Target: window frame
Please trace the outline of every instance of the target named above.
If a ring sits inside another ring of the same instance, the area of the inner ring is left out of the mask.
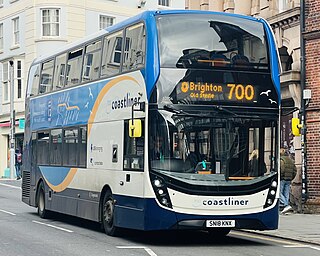
[[[16,17],[12,19],[12,27],[13,39],[12,43],[13,41],[13,47],[16,46],[18,46],[20,43],[20,21],[19,17]]]
[[[115,24],[116,22],[116,17],[108,15],[100,14],[99,17],[99,30],[102,30]],[[108,19],[112,20],[112,24],[107,24],[109,23],[108,20]],[[106,19],[107,22],[103,21],[102,20],[102,19]],[[105,25],[102,25],[103,24]]]
[[[23,88],[23,61],[21,60],[17,60],[15,64],[16,68],[16,81],[17,79],[16,92],[17,90],[16,97],[17,99],[21,99],[22,98]]]
[[[2,98],[4,103],[5,103],[9,102],[10,96],[9,79],[9,61],[2,63],[2,82],[1,80],[2,86]],[[4,79],[5,78],[7,79]]]
[[[3,23],[0,23],[0,53],[4,48],[4,32],[3,34],[4,30],[3,32],[4,27]],[[1,3],[0,5],[1,7]]]
[[[170,7],[171,5],[171,1],[169,0],[158,0],[158,5],[161,6]]]
[[[60,37],[61,18],[61,9],[59,8],[42,8],[40,9],[41,25],[41,36],[44,37]],[[47,25],[48,25],[49,29],[49,35],[44,35],[45,31],[44,26]],[[44,12],[47,11],[48,11],[48,21],[44,21]],[[53,13],[57,11],[58,13],[58,21],[56,21],[55,22],[54,17],[56,17]],[[58,31],[53,31],[55,30],[54,27],[57,26],[56,29]]]

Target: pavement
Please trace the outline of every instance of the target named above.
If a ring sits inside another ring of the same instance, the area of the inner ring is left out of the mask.
[[[301,214],[293,212],[289,212],[285,214],[286,215],[281,214],[279,220],[279,227],[277,230],[265,231],[245,231],[247,232],[261,234],[267,236],[282,238],[291,240],[299,242],[312,243],[310,244],[320,245],[320,214]],[[0,183],[4,183],[16,186],[21,186],[21,180],[13,180],[0,178]]]
[[[280,215],[279,223],[279,227],[277,230],[265,231],[247,231],[249,232],[261,234],[268,236],[277,237],[291,240],[301,242],[311,243],[316,245],[320,245],[320,215],[314,214],[301,214],[290,212],[284,215]]]

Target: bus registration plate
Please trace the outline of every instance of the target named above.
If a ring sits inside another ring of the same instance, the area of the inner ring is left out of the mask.
[[[235,220],[207,220],[206,223],[206,227],[213,227],[211,228],[220,227],[235,227]]]

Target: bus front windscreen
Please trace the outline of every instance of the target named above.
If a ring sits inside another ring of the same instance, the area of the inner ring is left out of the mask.
[[[220,181],[231,179],[254,179],[274,173],[276,169],[275,162],[277,134],[277,120],[271,117],[267,117],[263,119],[254,119],[249,116],[235,117],[230,113],[220,114],[216,116],[212,113],[203,114],[203,110],[189,112],[181,110],[180,114],[165,110],[151,110],[150,115],[150,121],[149,136],[150,140],[149,147],[150,167],[153,172],[158,172],[164,175],[177,176],[195,181],[208,180],[217,180],[217,176]]]
[[[251,20],[239,17],[232,17],[219,14],[195,14],[186,16],[182,15],[172,15],[160,16],[157,21],[159,36],[160,62],[161,67],[166,68],[211,69],[221,69],[246,70],[264,72],[269,72],[266,36],[263,26],[261,22]]]

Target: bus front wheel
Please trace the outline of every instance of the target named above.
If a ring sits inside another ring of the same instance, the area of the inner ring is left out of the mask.
[[[114,200],[112,195],[110,191],[109,191],[105,193],[103,201],[102,210],[102,223],[106,234],[111,236],[115,236],[119,235],[119,228],[114,226]]]
[[[41,183],[39,187],[38,194],[38,202],[37,200],[38,209],[37,211],[39,216],[42,218],[47,218],[48,216],[48,211],[46,210],[45,199],[45,192],[43,184]]]

